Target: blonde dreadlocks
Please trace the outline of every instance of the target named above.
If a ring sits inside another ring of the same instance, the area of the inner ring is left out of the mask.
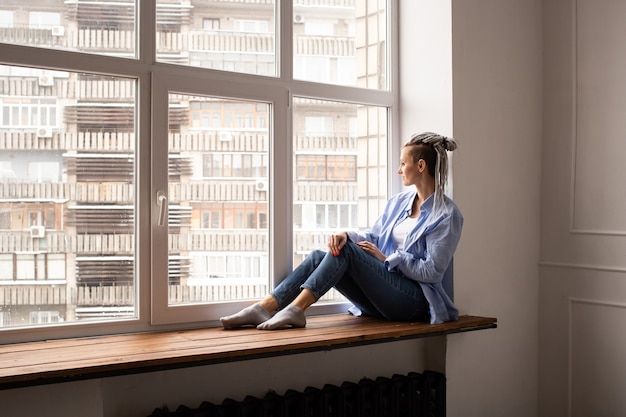
[[[426,132],[419,134],[414,134],[404,146],[406,147],[411,146],[410,154],[415,162],[422,158],[426,163],[430,174],[435,180],[435,186],[433,212],[441,205],[445,204],[444,199],[444,192],[447,181],[448,173],[448,151],[453,151],[459,146],[455,139],[446,137],[432,132]]]

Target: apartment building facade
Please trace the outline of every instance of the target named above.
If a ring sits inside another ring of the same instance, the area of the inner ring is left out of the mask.
[[[0,327],[136,316],[137,295],[137,152],[137,80],[125,76],[0,64]],[[160,208],[159,221],[168,225],[168,296],[170,305],[248,299],[264,295],[271,286],[269,271],[271,193],[285,192],[271,187],[272,141],[271,106],[264,102],[172,92],[168,96],[167,203]],[[387,113],[386,108],[295,96],[292,101],[293,195],[293,261],[295,266],[313,249],[322,248],[330,230],[366,227],[387,197]],[[156,1],[156,62],[271,77],[276,76],[275,5],[271,0],[195,1]],[[31,2],[5,1],[0,6],[0,42],[120,57],[137,55],[136,28],[137,9],[133,2],[40,0]],[[368,50],[385,48],[355,0],[300,0],[293,3],[293,75],[306,81],[382,89],[386,75],[383,69],[357,71]],[[340,296],[330,292],[328,301]]]

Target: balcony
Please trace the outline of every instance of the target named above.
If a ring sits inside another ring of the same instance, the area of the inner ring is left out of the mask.
[[[17,286],[0,286],[0,306],[40,305],[62,305],[66,304],[66,289],[64,285],[60,286],[36,285],[21,285]]]
[[[259,252],[267,252],[269,249],[268,234],[267,230],[260,229],[260,230],[241,229],[239,230],[216,230],[196,231],[186,234],[170,234],[169,239],[169,244],[170,252],[187,252],[191,251],[206,252],[229,252],[236,251]]]
[[[131,58],[135,57],[135,32],[131,30],[107,29],[81,29],[65,28],[62,36],[53,35],[52,29],[18,28],[0,28],[0,39],[6,43],[80,51],[127,56]],[[193,51],[212,52],[242,52],[260,54],[273,54],[275,49],[275,34],[191,31],[193,32],[158,32],[156,42],[158,54],[180,54],[183,58]],[[296,55],[355,56],[355,44],[353,38],[347,37],[305,36],[297,36],[294,41]]]
[[[0,131],[0,150],[69,150],[98,152],[132,152],[135,148],[135,136],[133,132],[84,132],[76,133],[52,131],[50,137],[41,137],[34,131],[29,131],[25,129],[21,131]]]
[[[118,286],[99,286],[89,287],[83,286],[71,289],[71,304],[78,306],[118,306],[123,305],[125,306],[134,305],[136,297],[134,286],[130,285],[122,285]]]
[[[63,48],[67,41],[64,36],[56,36],[53,32],[52,28],[40,28],[18,27],[0,27],[0,40],[5,43],[34,46],[44,47]]]

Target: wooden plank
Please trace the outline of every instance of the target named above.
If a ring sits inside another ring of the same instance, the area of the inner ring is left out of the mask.
[[[107,336],[38,342],[0,346],[0,389],[101,377],[259,358],[332,349],[413,338],[430,337],[497,327],[497,319],[488,317],[462,316],[459,320],[438,325],[423,323],[393,322],[370,318],[359,318],[345,314],[308,318],[307,328],[276,331],[259,331],[253,328],[234,330],[215,328]]]

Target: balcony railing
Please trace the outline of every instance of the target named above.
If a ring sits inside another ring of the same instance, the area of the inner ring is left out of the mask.
[[[330,184],[323,182],[298,182],[294,192],[294,197],[295,201],[321,201],[344,202],[356,202],[359,198],[356,182],[339,182]]]
[[[229,136],[229,140],[222,140],[218,131],[203,132],[184,134],[169,134],[169,148],[171,152],[198,151],[218,151],[222,152],[233,151],[258,152],[267,152],[269,149],[269,139],[266,134],[231,131]]]
[[[31,252],[65,253],[72,252],[71,237],[63,232],[54,232],[46,231],[44,238],[33,238],[30,229],[22,231],[4,231],[0,232],[0,253]]]
[[[82,29],[65,28],[63,36],[54,36],[51,29],[19,28],[0,28],[0,40],[6,43],[101,53],[125,54],[129,57],[135,57],[135,32],[126,30]],[[275,36],[270,34],[227,32],[158,32],[156,40],[157,52],[170,54],[177,53],[187,54],[193,51],[222,52],[242,52],[264,54],[274,53]],[[352,56],[355,54],[355,44],[353,38],[328,36],[297,36],[294,41],[296,55]]]
[[[64,132],[55,132],[53,128],[52,133],[49,137],[41,137],[36,132],[24,130],[7,131],[7,130],[0,131],[0,150],[66,150],[112,152],[132,152],[135,147],[135,136],[133,132],[82,132],[78,133]]]
[[[123,234],[71,235],[62,231],[54,231],[46,230],[43,238],[33,238],[29,230],[21,231],[4,231],[0,232],[0,253],[31,252],[64,253],[72,253],[106,255],[127,254],[132,254],[134,250],[134,235],[130,234]]]
[[[136,296],[134,286],[104,286],[71,288],[68,301],[66,287],[38,286],[25,286],[0,287],[0,306],[37,305],[70,305],[83,307],[88,306],[131,306],[135,304]],[[196,303],[205,303],[223,301],[249,299],[260,299],[268,293],[268,287],[265,283],[254,285],[207,285],[197,286],[169,285],[168,298],[169,304]],[[333,289],[323,296],[320,301],[341,301],[343,296]]]
[[[38,305],[61,305],[66,304],[66,290],[65,286],[24,285],[17,286],[0,286],[0,306]]]
[[[135,248],[135,238],[133,234],[82,234],[74,235],[59,231],[46,231],[44,238],[32,238],[29,230],[22,231],[0,231],[0,253],[29,252],[68,253],[76,253],[84,255],[131,255]],[[235,251],[266,252],[269,246],[267,229],[242,229],[237,231],[229,230],[217,230],[195,231],[190,233],[169,235],[169,251],[173,253],[196,251],[226,252]]]
[[[256,183],[251,177],[250,181],[245,182],[241,181],[235,182],[231,181],[218,183],[214,180],[198,182],[196,183],[172,184],[169,188],[169,198],[171,202],[190,201],[217,201],[221,202],[228,201],[267,201],[267,192],[257,190]]]
[[[134,286],[96,286],[94,287],[80,287],[71,289],[71,304],[78,306],[123,306],[134,305],[136,297]]]
[[[158,52],[189,51],[234,52],[244,52],[262,54],[269,54],[274,52],[275,36],[271,34],[224,32],[209,33],[205,32],[191,32],[189,33],[177,33],[173,34],[163,33],[157,33]]]
[[[86,100],[104,99],[109,101],[112,97],[121,102],[133,102],[136,96],[136,83],[134,79],[122,79],[117,77],[108,79],[99,79],[93,80],[88,78],[78,80],[75,88],[65,90],[64,93],[73,91],[77,99]],[[73,98],[70,93],[69,98]],[[68,96],[68,94],[63,95]]]
[[[0,27],[0,42],[23,45],[47,47],[63,47],[67,42],[65,38],[61,36],[54,36],[51,28],[40,28],[18,27]]]
[[[83,132],[77,133],[52,131],[51,137],[39,137],[35,131],[5,131],[0,131],[0,150],[70,150],[100,152],[132,152],[135,147],[135,135],[131,132]],[[169,134],[169,148],[171,152],[230,152],[234,151],[247,152],[269,152],[269,139],[267,135],[254,133],[231,131],[228,141],[220,139],[220,131],[198,132],[184,134]],[[295,152],[303,150],[327,151],[331,152],[352,151],[357,150],[357,138],[346,136],[316,136],[298,135],[295,140]]]
[[[259,284],[255,285],[208,285],[196,286],[170,285],[168,295],[170,304],[193,303],[201,303],[248,299],[255,300],[263,298],[268,292],[268,286],[264,284]],[[341,294],[335,290],[333,288],[320,299],[322,301],[340,301],[345,300]]]
[[[0,185],[0,204],[5,200],[10,200],[27,202],[35,200],[38,201],[49,201],[53,203],[63,203],[69,200],[80,202],[118,204],[132,204],[134,197],[134,185],[121,183],[82,183],[76,184],[48,182],[44,183],[22,182],[2,182]]]
[[[301,6],[299,5],[306,6],[313,6],[317,7],[322,6],[332,7],[355,8],[355,0],[294,0],[294,7]]]
[[[357,138],[353,136],[320,136],[298,135],[295,139],[295,148],[296,152],[301,151],[309,151],[313,150],[318,151],[327,151],[331,153],[346,151],[350,151],[354,152],[358,149],[357,144]]]
[[[187,234],[169,234],[169,247],[171,252],[204,251],[241,251],[264,252],[268,251],[269,246],[267,230],[256,230],[242,229],[235,232],[232,230],[225,231],[219,230],[208,230],[203,232],[197,231]]]

